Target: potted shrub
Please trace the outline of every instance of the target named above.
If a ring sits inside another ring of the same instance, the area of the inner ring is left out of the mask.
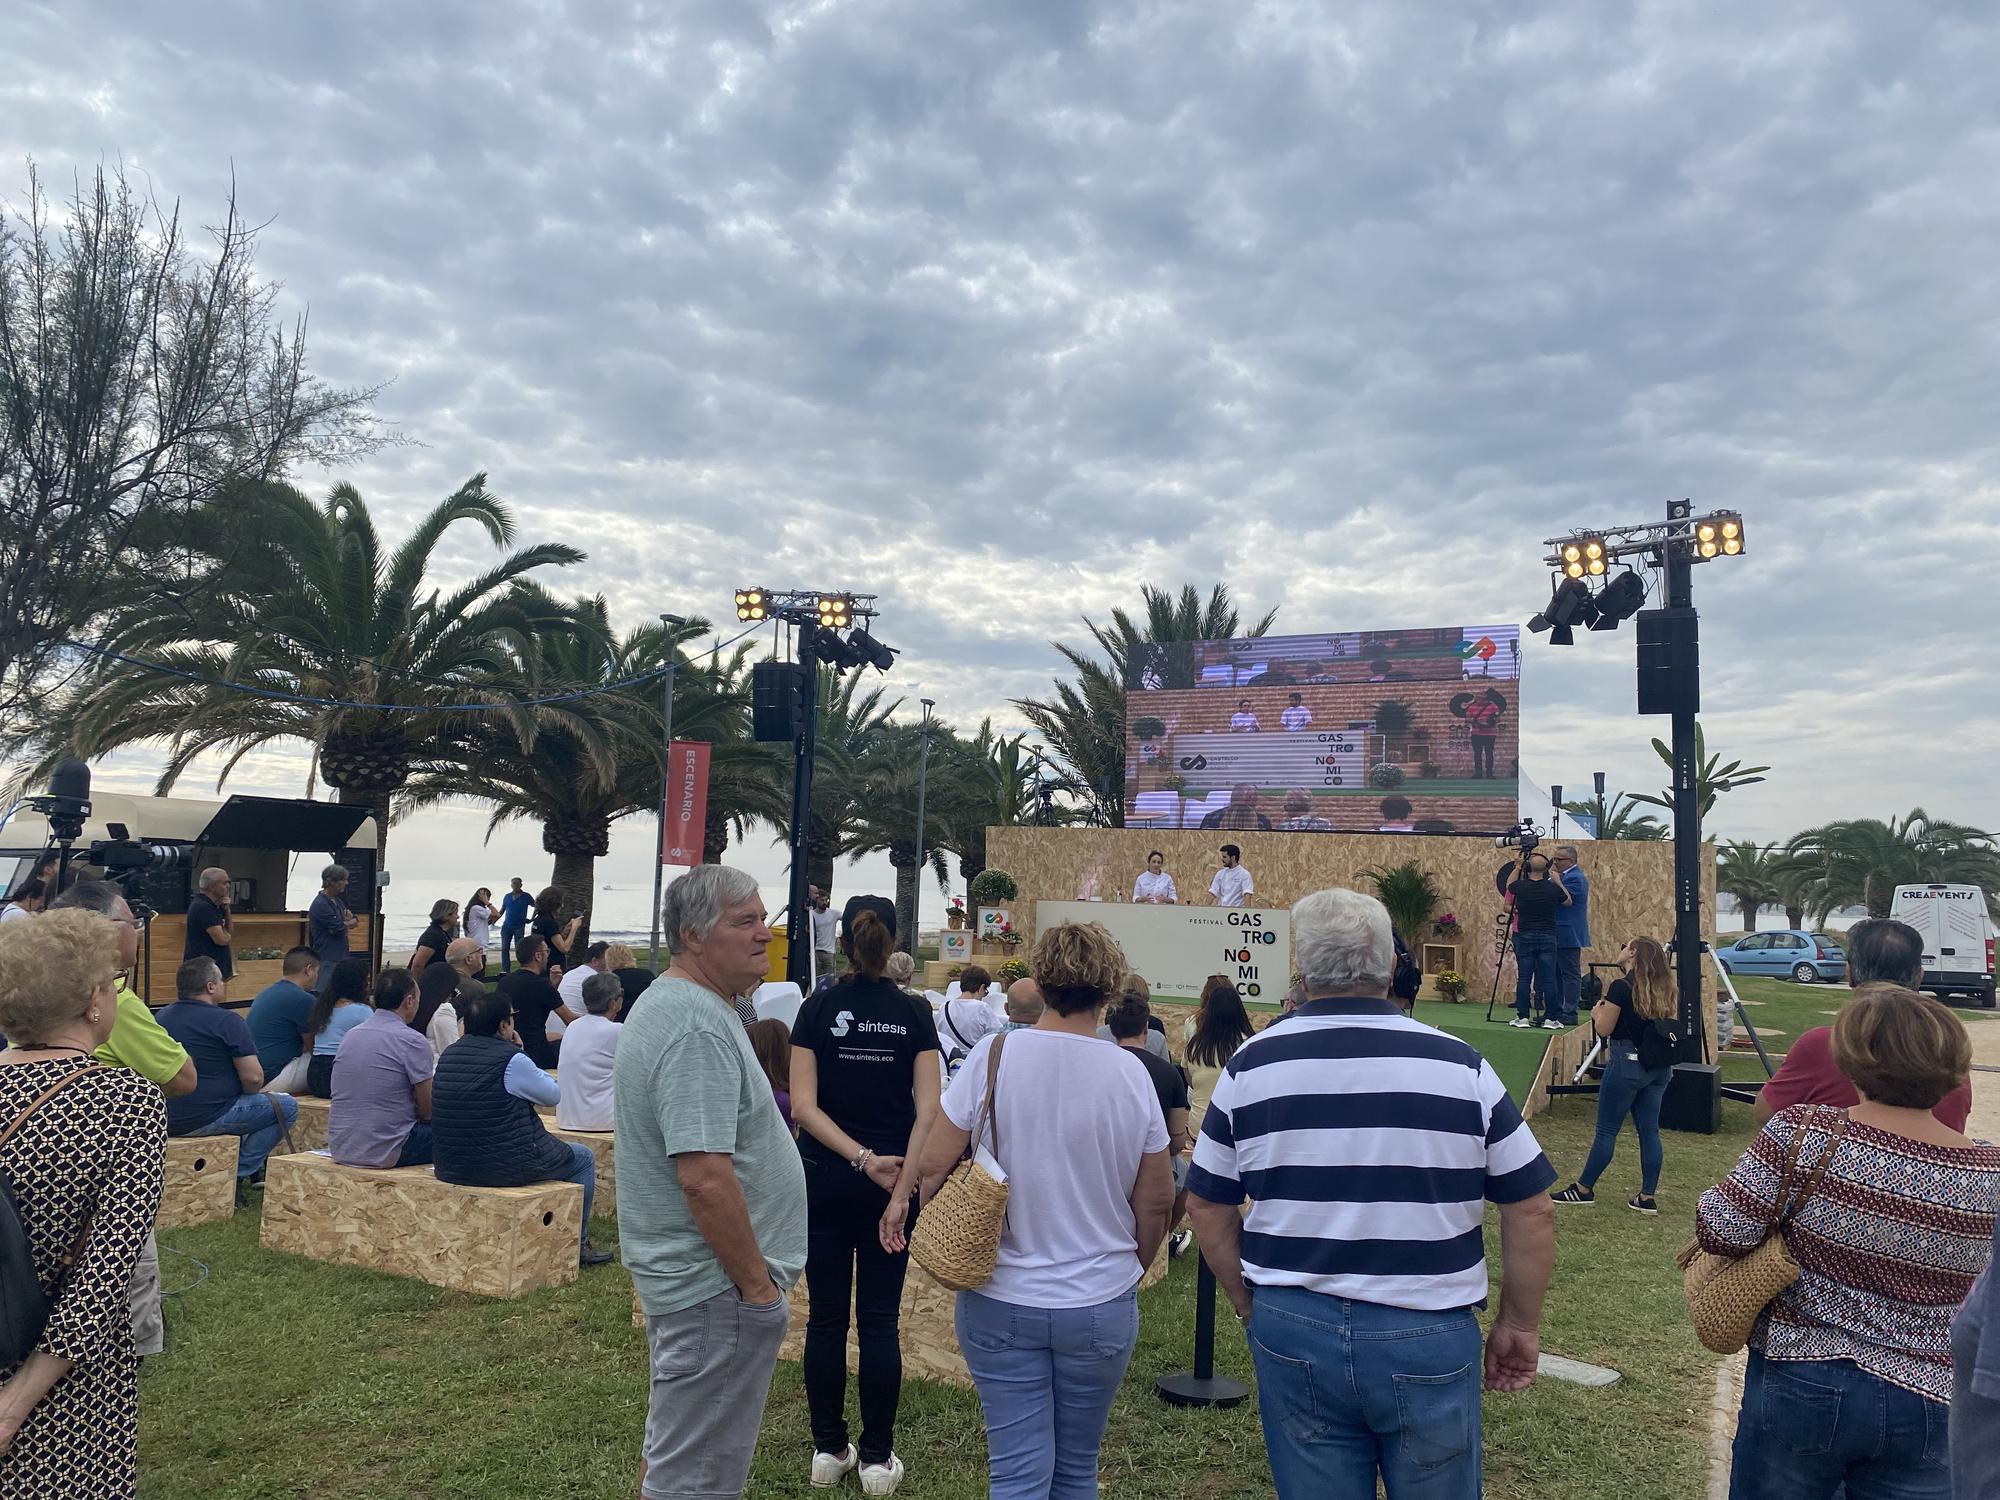
[[[1374,712],[1374,722],[1378,731],[1390,742],[1399,743],[1408,737],[1414,725],[1414,711],[1406,700],[1390,699],[1377,703]]]
[[[1443,970],[1433,976],[1435,988],[1440,998],[1450,1003],[1457,1004],[1463,1001],[1468,987],[1466,979],[1455,970]]]
[[[1401,787],[1407,778],[1402,767],[1387,761],[1375,765],[1369,772],[1369,784],[1379,789],[1392,790]]]
[[[1437,762],[1430,760],[1425,760],[1419,764],[1418,772],[1421,779],[1437,779],[1441,773],[1441,767]]]
[[[1132,725],[1133,734],[1138,740],[1145,742],[1157,739],[1165,733],[1165,725],[1158,717],[1143,715],[1134,719]]]
[[[1422,934],[1442,901],[1443,893],[1435,877],[1412,859],[1393,866],[1379,866],[1364,872],[1389,915],[1395,929],[1413,953],[1418,949]]]
[[[1454,912],[1447,912],[1436,920],[1433,930],[1435,937],[1442,941],[1453,942],[1459,941],[1462,935],[1462,929]]]
[[[1018,897],[1018,886],[1012,876],[1003,870],[989,867],[978,874],[969,884],[967,895],[970,906],[975,910],[984,907],[1005,905]]]
[[[1025,961],[1016,957],[1010,957],[1000,962],[994,971],[996,978],[1004,988],[1021,979],[1029,977],[1029,968]]]
[[[963,898],[953,897],[947,911],[947,922],[950,930],[963,930],[967,922],[967,915],[964,904]]]

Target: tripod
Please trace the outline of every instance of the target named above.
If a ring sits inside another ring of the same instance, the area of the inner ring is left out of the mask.
[[[1495,918],[1495,972],[1485,1019],[1489,1024],[1495,1021],[1494,1013],[1502,971],[1511,947],[1512,931],[1511,914],[1504,912]],[[1530,1018],[1538,1025],[1545,1014],[1548,999],[1536,990],[1531,991],[1533,998]]]

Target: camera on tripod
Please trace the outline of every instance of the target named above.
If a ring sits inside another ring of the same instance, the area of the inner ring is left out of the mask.
[[[193,845],[144,842],[132,839],[125,824],[107,824],[111,838],[92,842],[85,851],[82,862],[103,869],[105,879],[119,885],[137,921],[143,923],[155,913],[140,896],[146,876],[155,870],[192,869],[194,852]]]
[[[1524,819],[1509,831],[1495,836],[1495,848],[1516,849],[1523,857],[1532,852],[1541,843],[1541,835],[1532,821]]]

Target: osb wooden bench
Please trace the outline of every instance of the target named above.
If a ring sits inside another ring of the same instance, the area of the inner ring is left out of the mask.
[[[610,1131],[585,1131],[560,1128],[550,1118],[545,1125],[551,1135],[568,1143],[581,1144],[591,1150],[596,1160],[596,1186],[592,1207],[595,1215],[616,1215],[616,1187],[614,1133]]]
[[[322,1150],[327,1147],[330,1111],[330,1100],[302,1094],[293,1096],[298,1104],[298,1117],[292,1129],[290,1151],[303,1152]],[[289,1150],[282,1139],[274,1151],[284,1153]]]
[[[343,1166],[316,1152],[273,1157],[268,1164],[261,1233],[263,1246],[317,1259],[421,1279],[438,1286],[496,1297],[517,1297],[538,1287],[564,1285],[577,1279],[582,1210],[582,1188],[572,1183],[540,1183],[518,1188],[478,1188],[441,1183],[429,1166],[372,1170]]]
[[[231,1218],[234,1211],[236,1178],[241,1140],[233,1135],[170,1137],[166,1142],[163,1196],[154,1227],[161,1231]]]

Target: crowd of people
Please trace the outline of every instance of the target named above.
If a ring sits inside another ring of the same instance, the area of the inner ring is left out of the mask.
[[[887,1496],[901,1486],[902,1298],[912,1235],[928,1200],[968,1156],[1008,1185],[1007,1211],[991,1277],[956,1298],[954,1329],[984,1417],[990,1493],[1001,1500],[1096,1494],[1099,1446],[1139,1335],[1138,1290],[1150,1269],[1197,1243],[1248,1340],[1270,1467],[1279,1496],[1479,1494],[1481,1390],[1518,1391],[1534,1380],[1559,1207],[1591,1205],[1628,1118],[1639,1140],[1639,1213],[1658,1212],[1675,997],[1664,950],[1637,935],[1587,1019],[1608,1048],[1589,1158],[1567,1189],[1492,1069],[1471,1045],[1413,1020],[1396,997],[1399,945],[1379,900],[1343,889],[1316,891],[1291,909],[1297,980],[1281,1014],[1259,1029],[1232,983],[1216,975],[1171,1040],[1128,956],[1098,924],[1053,925],[1005,995],[974,965],[942,996],[922,992],[888,899],[857,895],[824,928],[828,971],[788,1021],[756,1014],[771,932],[752,876],[703,865],[668,886],[662,912],[670,963],[657,978],[619,944],[583,945],[557,891],[439,903],[408,962],[377,970],[344,949],[351,926],[324,912],[244,1015],[223,1006],[231,930],[227,872],[206,870],[174,1001],[155,1014],[129,987],[139,928],[117,886],[89,880],[0,925],[0,1157],[27,1242],[50,1316],[33,1350],[0,1384],[0,1493],[132,1494],[138,1359],[162,1347],[154,1215],[167,1136],[234,1135],[246,1189],[297,1120],[297,1093],[327,1097],[330,1154],[355,1168],[429,1167],[443,1181],[484,1187],[567,1180],[583,1190],[582,1264],[612,1259],[589,1240],[596,1156],[549,1130],[616,1131],[620,1249],[644,1313],[651,1378],[639,1493],[652,1498],[743,1493],[794,1284],[811,1287],[803,1370],[812,1442],[805,1478]],[[1801,1274],[1756,1321],[1730,1491],[1741,1500],[1833,1494],[1989,1495],[2000,1482],[2000,1292],[1991,1274],[2000,1149],[1968,1140],[1970,1040],[1951,1010],[1919,993],[1921,940],[1900,922],[1866,921],[1847,942],[1854,993],[1832,1024],[1798,1037],[1759,1105],[1760,1132],[1728,1176],[1692,1205],[1702,1248],[1740,1257],[1779,1226]],[[1506,884],[1546,1004],[1566,1005],[1587,933],[1587,887],[1567,846],[1519,864]],[[1499,1209],[1499,1294],[1485,1327],[1487,1207]],[[489,987],[486,945],[497,926],[508,952]],[[321,892],[337,905],[347,872],[330,866]],[[860,1352],[850,1417],[849,1325]],[[1156,864],[1146,899],[1174,899]]]

